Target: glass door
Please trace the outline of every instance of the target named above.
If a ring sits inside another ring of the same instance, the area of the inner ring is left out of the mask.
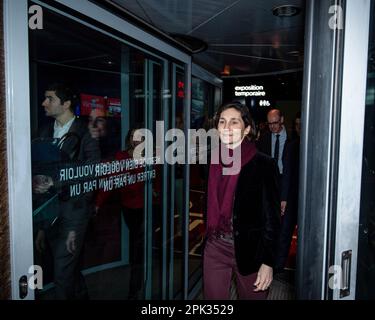
[[[371,183],[371,176],[364,172],[361,186],[362,163],[366,166],[362,158],[363,150],[367,162],[368,149],[366,145],[366,137],[371,138],[371,113],[368,113],[369,129],[365,131],[365,145],[363,145],[363,132],[365,120],[365,110],[371,111],[371,106],[366,104],[366,81],[368,70],[368,48],[371,4],[371,0],[349,1],[322,1],[307,2],[303,107],[302,112],[302,124],[300,166],[299,197],[297,273],[296,286],[298,299],[309,300],[347,300],[357,298],[356,283],[364,274],[363,267],[371,270],[371,259],[364,263],[364,257],[369,258],[368,249],[365,244],[369,237],[363,233],[369,230],[363,223],[371,209],[367,183]],[[364,276],[368,282],[371,278],[371,271]],[[360,209],[364,214],[360,219]]]
[[[184,194],[185,176],[185,166],[180,163],[176,163],[170,165],[171,171],[170,180],[171,188],[170,199],[171,203],[169,220],[170,222],[170,236],[169,247],[170,253],[169,276],[169,299],[182,299],[183,295],[184,281],[186,275],[184,273],[187,256],[185,253],[186,249],[185,244],[185,228],[187,227],[185,223],[185,198]],[[185,133],[185,128],[186,124],[184,110],[186,96],[185,75],[185,71],[183,67],[173,64],[172,77],[172,83],[173,87],[172,92],[172,111],[170,115],[171,119],[171,128],[181,133]]]
[[[357,266],[356,289],[356,299],[367,300],[375,300],[375,203],[373,193],[375,189],[375,151],[374,147],[375,139],[375,23],[375,3],[373,0],[371,8],[371,15],[369,45],[368,57],[367,78],[366,100],[364,130],[362,170],[361,191],[360,216],[358,235],[358,251]]]
[[[165,252],[162,241],[164,232],[162,211],[163,166],[157,161],[154,148],[136,152],[146,137],[136,138],[138,128],[152,135],[149,141],[155,145],[156,121],[163,120],[162,92],[165,63],[141,51],[53,11],[44,9],[44,29],[39,32],[29,31],[30,61],[30,122],[31,146],[34,264],[39,266],[43,272],[43,282],[36,290],[36,299],[161,299],[165,269]]]
[[[149,130],[152,147],[146,150],[146,160],[151,160],[146,167],[146,172],[153,177],[147,181],[145,192],[145,201],[147,210],[145,213],[145,238],[146,248],[145,252],[146,270],[145,274],[146,280],[146,299],[162,299],[165,290],[166,264],[166,247],[163,245],[166,231],[165,216],[163,213],[163,187],[166,181],[163,181],[165,166],[161,161],[160,152],[164,152],[164,144],[159,142],[159,134],[160,124],[164,130],[164,106],[162,98],[163,78],[163,63],[148,59],[146,61],[146,108],[145,112],[146,116],[145,127]]]
[[[64,11],[64,6],[24,0],[15,1],[5,0],[4,5],[4,41],[6,45],[7,127],[9,134],[8,152],[9,210],[12,244],[11,257],[12,299],[103,299],[120,299],[167,298],[168,277],[166,267],[166,213],[169,206],[166,190],[170,190],[168,170],[156,161],[154,148],[148,155],[152,161],[146,162],[146,152],[141,153],[141,159],[134,158],[134,149],[143,142],[134,140],[135,129],[148,129],[155,139],[156,120],[168,120],[171,97],[169,86],[170,74],[168,56],[190,67],[191,57],[155,37],[144,37],[144,32],[123,20],[107,18],[113,16],[108,12],[104,13],[91,3],[70,2],[65,5],[73,10]],[[33,4],[40,6],[43,12],[43,29],[28,28],[28,20],[23,18]],[[119,32],[115,35],[101,29],[100,22]],[[134,44],[131,39],[140,39]]]
[[[367,80],[370,73],[372,61],[368,60],[369,28],[372,32],[374,26],[370,23],[371,1],[363,0],[357,2],[345,1],[345,30],[343,56],[341,88],[341,112],[339,126],[339,136],[337,183],[337,206],[335,214],[334,232],[331,238],[332,254],[328,271],[327,283],[329,299],[338,300],[351,300],[365,296],[371,296],[364,285],[364,280],[369,287],[374,286],[372,270],[374,265],[371,259],[371,235],[364,237],[367,230],[371,230],[371,202],[368,197],[369,183],[371,184],[371,170],[372,166],[368,151],[373,149],[373,145],[369,148],[368,144],[371,139],[371,123],[373,119],[371,115],[372,104],[366,104],[366,79],[368,83],[368,90],[371,90],[371,79]],[[364,176],[362,180],[362,204],[361,200],[361,169],[363,163],[362,172]],[[365,129],[365,142],[363,145],[363,133],[364,125]],[[370,218],[369,224],[363,222],[366,218]],[[373,47],[374,39],[370,37],[370,42]],[[368,241],[366,246],[364,242],[364,238]],[[367,115],[365,124],[365,110]],[[360,290],[356,293],[356,286]],[[360,213],[362,205],[362,218]]]

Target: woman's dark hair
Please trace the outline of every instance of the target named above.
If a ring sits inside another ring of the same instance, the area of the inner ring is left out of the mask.
[[[215,129],[216,127],[217,129],[221,114],[222,114],[225,110],[233,108],[239,112],[246,128],[250,125],[250,131],[248,135],[246,137],[251,141],[255,140],[256,134],[256,128],[255,123],[250,113],[249,108],[245,105],[239,102],[229,102],[231,103],[222,104],[224,105],[220,106],[216,113],[214,117]]]

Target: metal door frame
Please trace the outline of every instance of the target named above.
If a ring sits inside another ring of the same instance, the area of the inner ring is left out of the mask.
[[[363,138],[365,111],[366,85],[367,81],[368,51],[370,11],[370,0],[352,1],[348,0],[346,4],[345,13],[345,33],[343,59],[342,93],[341,100],[340,143],[338,175],[336,220],[336,235],[333,265],[339,270],[336,286],[329,285],[329,289],[333,289],[333,300],[340,300],[355,299],[358,245],[358,238],[361,192],[363,145]],[[346,280],[342,278],[349,277],[349,284],[341,283]],[[327,281],[336,281],[331,277]],[[348,262],[347,271],[344,267]]]
[[[6,109],[7,119],[6,128],[7,134],[8,182],[9,213],[11,276],[11,285],[12,299],[20,299],[19,287],[18,283],[21,276],[25,275],[29,278],[33,269],[28,269],[34,264],[33,252],[32,203],[31,172],[30,117],[29,71],[28,26],[28,9],[26,0],[15,1],[4,0],[4,27],[6,98]],[[35,299],[33,290],[28,290],[28,294],[25,299]]]
[[[362,160],[362,149],[365,103],[370,0],[353,1],[349,0],[312,0],[307,2],[306,13],[306,31],[304,81],[302,116],[299,211],[298,228],[297,283],[297,299],[355,299],[355,286]],[[335,288],[335,283],[341,281],[339,272],[342,262],[343,252],[351,250],[351,264],[350,285],[352,289],[346,297],[340,297],[343,288]]]

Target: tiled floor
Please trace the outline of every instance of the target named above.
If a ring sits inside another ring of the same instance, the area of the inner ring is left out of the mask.
[[[294,278],[295,270],[285,270],[284,272],[276,275],[275,276],[271,286],[269,294],[267,300],[295,300],[295,295]],[[232,282],[231,292],[230,296],[232,301],[237,299],[237,294],[236,289],[235,282]],[[201,293],[195,300],[204,300],[203,293]]]
[[[295,300],[295,288],[294,283],[295,283],[294,279],[295,271],[293,270],[286,270],[282,273],[276,274],[272,283],[268,297],[268,300]]]

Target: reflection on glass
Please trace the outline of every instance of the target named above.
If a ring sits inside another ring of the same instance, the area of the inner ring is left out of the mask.
[[[159,265],[161,252],[156,254],[157,260],[145,260],[145,240],[157,238],[153,235],[159,224],[161,172],[156,166],[146,167],[144,158],[134,160],[133,151],[136,144],[132,138],[135,128],[145,127],[146,94],[145,83],[155,82],[154,91],[157,97],[161,91],[161,66],[150,81],[146,81],[145,66],[146,57],[143,53],[100,33],[44,8],[44,29],[37,32],[30,31],[31,110],[33,197],[33,215],[35,264],[42,266],[44,287],[36,292],[36,299],[144,299],[146,285],[145,266]],[[145,222],[146,212],[145,203],[149,208],[149,214],[154,216],[155,225],[150,235]],[[153,197],[145,199],[145,184],[153,186]],[[155,281],[160,284],[160,268],[156,268]],[[154,113],[156,119],[161,114],[159,101]],[[161,286],[154,289],[158,298]],[[154,244],[161,248],[161,242]]]
[[[150,231],[149,233],[151,248],[151,258],[148,263],[149,266],[152,270],[152,278],[151,299],[162,299],[162,288],[163,256],[165,248],[165,244],[163,244],[163,232],[165,231],[163,228],[162,205],[162,180],[163,168],[161,164],[155,164],[148,169],[155,172],[155,179],[151,180],[149,186],[149,197],[151,205],[151,212],[149,226]],[[153,156],[156,156],[156,121],[163,121],[163,106],[161,97],[162,87],[162,65],[154,62],[148,62],[151,64],[152,82],[151,87],[148,88],[152,93],[150,104],[152,105],[152,120],[150,124],[154,139]]]
[[[189,230],[189,291],[196,285],[202,274],[202,256],[204,228],[204,221],[206,197],[205,187],[208,167],[204,164],[190,164],[190,191]],[[214,110],[220,105],[220,99],[215,98],[215,92],[220,92],[220,89],[214,87],[200,79],[192,77],[192,107],[190,128],[198,130],[201,129],[210,130],[213,126],[213,120]],[[205,152],[205,150],[200,150],[198,143],[196,146],[196,152]],[[196,142],[192,142],[194,145]]]
[[[174,235],[173,242],[173,269],[174,273],[173,282],[173,293],[172,297],[177,297],[180,292],[181,294],[183,287],[183,275],[184,277],[183,260],[184,256],[183,253],[184,249],[183,234],[184,201],[184,165],[176,163],[173,167],[174,173],[174,211],[172,225],[174,226],[173,235]],[[184,131],[185,124],[184,117],[185,89],[185,74],[183,68],[176,68],[176,94],[174,98],[175,102],[175,117],[174,122],[171,127]]]

